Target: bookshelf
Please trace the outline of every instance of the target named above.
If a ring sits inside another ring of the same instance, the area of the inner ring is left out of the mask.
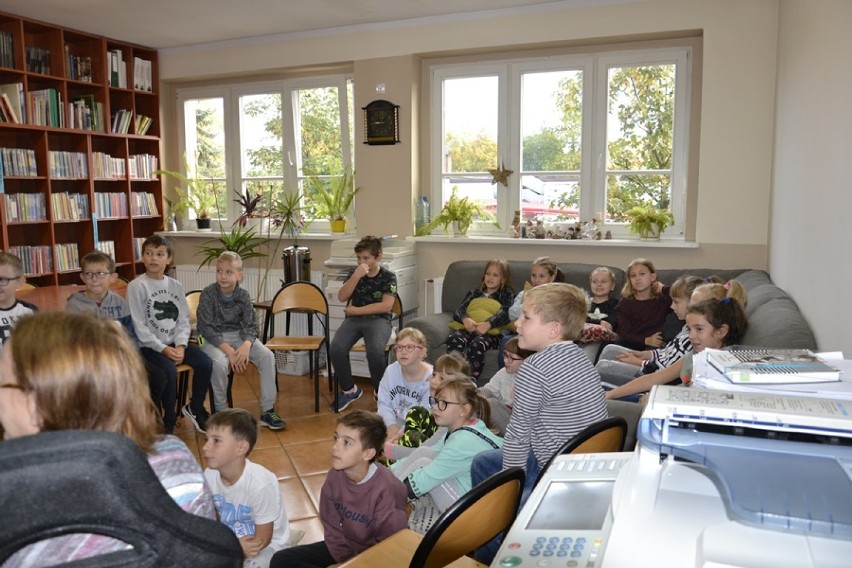
[[[78,259],[95,248],[108,249],[114,256],[120,276],[130,279],[143,270],[138,253],[140,240],[163,228],[162,182],[152,174],[160,165],[160,138],[157,51],[0,12],[0,167],[0,248],[21,255],[27,268],[27,281],[40,286],[79,283]]]

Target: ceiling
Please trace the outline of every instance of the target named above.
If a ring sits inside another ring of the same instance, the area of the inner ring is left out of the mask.
[[[481,16],[535,10],[551,10],[572,6],[604,3],[599,0],[267,0],[31,0],[0,0],[0,11],[57,25],[159,49],[172,48],[242,39],[307,33],[338,28],[380,26],[411,20],[439,21],[443,19]]]

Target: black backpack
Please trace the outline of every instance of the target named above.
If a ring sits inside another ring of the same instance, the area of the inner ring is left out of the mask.
[[[37,434],[0,442],[0,538],[0,565],[23,546],[49,538],[71,533],[90,533],[107,535],[132,545],[133,549],[111,553],[65,564],[77,567],[177,567],[196,566],[241,568],[244,556],[236,537],[224,524],[183,511],[168,494],[151,468],[145,455],[132,441],[120,434],[96,431],[58,431]]]

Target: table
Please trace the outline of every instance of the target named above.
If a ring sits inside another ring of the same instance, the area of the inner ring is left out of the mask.
[[[17,298],[33,304],[41,310],[60,310],[64,309],[67,298],[72,294],[86,289],[84,285],[54,285],[23,289],[18,290],[16,293]],[[111,287],[111,290],[124,297],[126,293],[126,284]]]
[[[339,565],[339,568],[357,567],[368,568],[398,566],[407,566],[413,556],[414,552],[422,539],[421,535],[409,529],[403,529],[395,534],[344,563]],[[470,557],[462,557],[447,566],[454,568],[488,568]]]

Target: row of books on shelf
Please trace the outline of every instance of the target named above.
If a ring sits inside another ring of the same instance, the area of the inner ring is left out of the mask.
[[[107,193],[100,193],[95,193],[95,212],[98,218],[105,218],[126,217],[128,209],[128,202],[126,194],[113,192]]]
[[[26,100],[24,94],[23,83],[18,83],[0,84],[0,119],[4,122],[20,124],[26,122]]]
[[[68,271],[80,268],[80,259],[78,245],[75,243],[68,243],[64,244],[55,244],[55,260],[57,271]]]
[[[133,245],[134,261],[142,261],[142,246],[145,240],[145,237],[133,237]],[[116,257],[113,255],[113,260]]]
[[[61,94],[57,89],[51,88],[46,88],[27,92],[26,98],[30,124],[53,127],[65,127],[65,118],[64,105]]]
[[[33,149],[11,148],[0,148],[0,155],[2,155],[2,170],[0,173],[6,176],[29,177],[36,177],[38,175],[35,151]]]
[[[134,112],[130,109],[120,109],[112,113],[112,118],[111,133],[126,134],[130,133],[130,126],[133,125],[133,133],[140,135],[145,135],[153,122],[153,118],[137,113],[134,119]]]
[[[151,180],[156,179],[155,171],[159,169],[157,156],[148,154],[140,154],[136,155],[131,155],[128,162],[129,174],[131,179],[146,179]]]
[[[138,91],[153,92],[153,82],[152,61],[134,57],[134,88]]]
[[[123,88],[127,88],[127,68],[126,63],[123,58],[123,53],[121,49],[113,49],[108,51],[107,55],[108,67],[108,75],[109,85],[113,87]]]
[[[24,267],[24,271],[25,275],[34,275],[48,273],[53,271],[53,266],[51,250],[51,246],[31,246],[24,245],[20,246],[10,246],[8,251],[21,259]]]
[[[104,131],[104,104],[94,99],[94,95],[89,94],[75,97],[67,104],[67,118],[66,127],[70,128],[95,131],[100,132]]]
[[[30,72],[48,75],[51,73],[51,54],[49,49],[33,46],[25,46],[26,70]]]
[[[14,61],[14,37],[10,32],[0,31],[0,66],[7,68],[14,68],[15,64]]]
[[[61,192],[52,194],[52,208],[54,221],[76,221],[89,218],[89,202],[88,195],[80,193],[67,193]]]
[[[51,150],[48,155],[49,175],[53,178],[61,178],[84,179],[88,178],[88,157],[86,153],[79,152],[59,151]]]
[[[131,195],[131,214],[134,216],[155,216],[159,215],[156,196],[154,194],[147,192],[133,192]]]
[[[95,179],[126,179],[127,175],[126,168],[126,162],[124,158],[117,158],[105,153],[99,152],[92,152],[93,168],[93,175]]]
[[[4,193],[6,215],[6,222],[35,222],[47,220],[46,205],[46,196],[42,193]]]
[[[108,255],[113,259],[117,258],[116,257],[115,252],[115,242],[111,240],[101,240],[96,243],[96,249]]]
[[[68,79],[86,82],[93,82],[92,63],[92,59],[90,56],[76,55],[71,52],[71,46],[66,44],[65,48],[66,68],[66,76]]]

